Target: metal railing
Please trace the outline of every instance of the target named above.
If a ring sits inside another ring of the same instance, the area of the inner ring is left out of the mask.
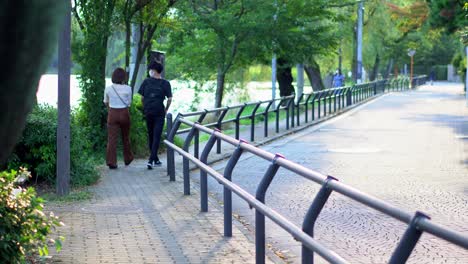
[[[427,215],[418,211],[412,214],[356,189],[339,182],[337,178],[321,174],[290,161],[278,154],[273,154],[251,145],[244,141],[233,138],[222,133],[216,129],[211,129],[198,123],[179,117],[175,122],[164,143],[168,146],[168,150],[175,151],[181,154],[186,160],[194,163],[200,170],[200,180],[201,212],[208,212],[208,185],[207,174],[211,175],[214,179],[224,186],[223,194],[224,206],[224,235],[228,237],[232,236],[232,192],[248,203],[251,208],[255,208],[255,229],[256,263],[265,263],[265,217],[267,217],[286,231],[302,244],[302,263],[313,263],[313,256],[315,252],[331,263],[349,263],[344,259],[335,252],[329,249],[314,238],[314,227],[320,213],[332,192],[339,193],[351,199],[385,214],[407,224],[407,228],[388,263],[405,263],[416,245],[422,233],[426,232],[466,249],[468,249],[468,237],[450,229],[432,222]],[[279,168],[283,168],[295,174],[322,186],[313,200],[305,217],[301,229],[274,210],[265,205],[265,195]],[[255,197],[233,182],[232,173],[241,156],[246,151],[271,163],[257,188]],[[207,133],[210,137],[204,148],[200,158],[190,154],[186,148],[177,147],[173,141],[175,135],[181,124],[191,127],[190,134],[195,131]],[[233,152],[222,174],[207,165],[207,159],[217,140],[221,140],[235,147]],[[186,189],[190,180],[184,173],[184,193],[189,194]],[[362,87],[365,94],[368,87]],[[168,159],[168,172],[170,165]]]
[[[368,99],[382,93],[392,91],[399,91],[409,89],[409,78],[399,78],[395,79],[381,80],[369,83],[355,85],[350,87],[341,87],[301,94],[295,102],[295,95],[288,96],[275,99],[247,103],[188,113],[179,113],[178,117],[188,118],[210,128],[216,128],[221,130],[223,126],[230,124],[234,124],[234,137],[239,140],[240,134],[241,120],[249,120],[250,137],[250,141],[255,141],[255,126],[258,122],[257,121],[263,122],[263,137],[269,137],[270,119],[271,115],[275,116],[274,124],[276,133],[280,133],[280,122],[285,122],[285,129],[287,130],[300,124],[318,120],[332,114],[342,111],[346,108]],[[199,155],[199,136],[196,130],[193,135],[194,153],[197,158]],[[425,82],[425,77],[423,78],[413,78],[414,85],[419,85]],[[190,128],[177,130],[177,135],[184,134],[189,134]],[[217,154],[221,153],[221,140],[217,140]],[[281,120],[280,116],[281,112],[285,113],[285,118]],[[206,118],[211,114],[212,118]],[[172,123],[173,120],[167,120]]]

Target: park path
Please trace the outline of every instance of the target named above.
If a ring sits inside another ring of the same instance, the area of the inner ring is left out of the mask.
[[[215,201],[210,201],[210,213],[200,213],[197,187],[191,189],[192,196],[183,196],[181,181],[169,182],[165,167],[157,168],[151,171],[147,170],[143,160],[137,160],[129,166],[113,170],[102,169],[102,177],[99,183],[89,189],[94,195],[92,200],[73,204],[55,203],[48,203],[46,209],[54,212],[66,225],[58,230],[57,234],[65,236],[62,252],[51,252],[50,263],[254,263],[254,245],[251,237],[239,223],[234,223],[232,239],[223,237],[222,207]],[[280,259],[271,254],[276,263],[281,263]]]
[[[461,85],[448,83],[437,83],[433,86],[422,86],[418,90],[387,94],[329,121],[262,146],[262,148],[273,153],[281,153],[289,159],[321,173],[335,176],[343,182],[409,211],[420,210],[430,215],[434,221],[468,235],[468,112]],[[337,194],[332,194],[316,225],[316,237],[353,263],[386,263],[405,229],[405,225]],[[300,226],[306,212],[319,188],[316,184],[280,170],[267,193],[266,203]],[[451,245],[430,235],[424,234],[408,263],[468,263],[468,251]],[[233,174],[233,181],[253,194],[268,165],[266,161],[247,155],[240,160]],[[270,222],[267,226],[267,243],[287,257],[288,262],[300,263],[300,245],[287,234]],[[235,198],[234,212],[251,228],[254,223],[254,212],[242,201]],[[222,201],[222,189],[216,181],[210,181],[210,192]],[[220,173],[224,170],[225,163],[219,163],[215,167]],[[192,173],[192,177],[196,180],[199,173]]]

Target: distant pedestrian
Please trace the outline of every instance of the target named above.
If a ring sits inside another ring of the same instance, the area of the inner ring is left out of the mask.
[[[131,87],[125,84],[126,78],[126,74],[125,70],[121,68],[114,69],[112,76],[112,82],[113,84],[105,88],[104,95],[104,102],[108,108],[107,127],[108,140],[106,154],[106,160],[107,166],[111,169],[117,169],[117,155],[116,151],[119,132],[121,133],[123,145],[124,162],[126,166],[132,162],[134,158],[131,148],[129,136],[130,128],[130,119],[129,108],[131,104],[132,96],[132,91]]]
[[[148,68],[150,77],[146,78],[140,86],[139,93],[142,97],[143,108],[147,126],[148,134],[148,145],[151,153],[147,165],[147,169],[153,169],[154,166],[161,166],[161,163],[158,157],[158,152],[166,115],[172,100],[171,84],[160,76],[163,70],[163,65],[157,62],[151,62]],[[167,97],[166,106],[164,106],[164,102]]]
[[[434,69],[431,69],[431,71],[429,77],[431,86],[432,86],[434,81],[435,81],[435,73]]]
[[[345,78],[343,74],[342,76],[341,70],[338,69],[335,73],[334,77],[333,78],[333,82],[332,86],[335,87],[340,87],[344,86],[344,80]]]

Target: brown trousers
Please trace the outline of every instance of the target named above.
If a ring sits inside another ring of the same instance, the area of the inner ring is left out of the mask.
[[[108,116],[107,121],[108,135],[108,139],[106,155],[106,161],[108,166],[117,166],[117,142],[120,130],[122,136],[123,148],[124,159],[125,165],[130,164],[134,157],[131,148],[129,136],[130,128],[130,117],[128,108],[120,109],[113,108],[109,108]]]

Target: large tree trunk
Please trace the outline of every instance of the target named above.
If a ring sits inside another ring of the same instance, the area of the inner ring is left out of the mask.
[[[0,166],[5,163],[16,143],[24,127],[27,115],[33,107],[40,77],[48,67],[52,54],[57,43],[58,32],[63,23],[66,5],[64,1],[45,0],[41,1],[1,1],[0,6],[0,34],[5,40],[0,45],[0,52],[3,64],[7,66],[0,73],[2,94],[0,98]]]
[[[321,75],[320,68],[316,61],[312,59],[309,63],[310,64],[305,65],[304,68],[308,77],[310,83],[312,87],[313,91],[317,91],[325,89]]]
[[[384,79],[387,79],[389,76],[391,72],[391,70],[393,66],[393,59],[390,59],[387,65],[386,71],[385,72]]]
[[[125,28],[126,32],[125,41],[125,68],[127,75],[127,82],[128,82],[130,71],[130,58],[131,50],[130,52],[131,46],[131,25],[129,20],[127,21],[125,21]],[[133,90],[133,85],[132,87],[132,92]]]
[[[280,57],[277,61],[277,80],[279,85],[280,95],[281,97],[286,96],[290,96],[288,95],[294,94],[294,87],[292,84],[293,80],[291,67],[288,65],[287,61],[281,58]]]
[[[221,107],[222,106],[222,102],[224,90],[225,78],[225,73],[221,66],[218,66],[217,79],[217,85],[215,97],[215,103],[214,107],[217,108]]]
[[[378,52],[376,55],[375,62],[373,66],[372,70],[369,77],[370,81],[374,81],[377,78],[380,61],[380,57]]]

